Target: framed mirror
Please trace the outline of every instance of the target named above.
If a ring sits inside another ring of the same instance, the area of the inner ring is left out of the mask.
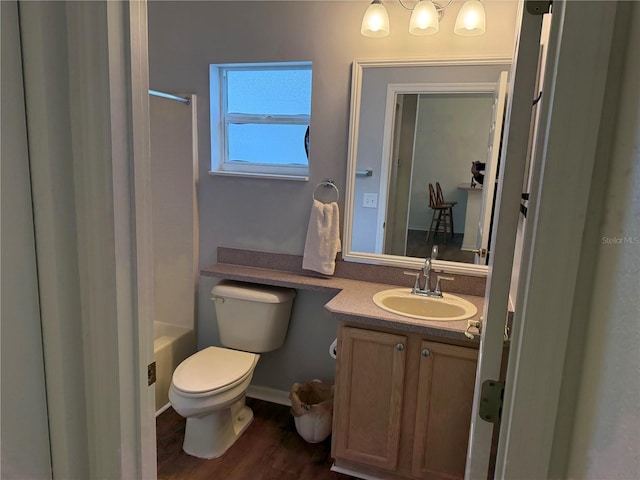
[[[512,61],[504,58],[452,59],[354,61],[353,66],[348,168],[346,190],[343,259],[349,261],[396,266],[407,268],[420,268],[435,243],[440,253],[434,266],[442,271],[479,276],[487,275],[486,254],[491,228],[491,220],[506,91],[506,77]],[[471,164],[475,161],[483,162],[485,182],[472,184]],[[444,212],[430,201],[429,183],[436,198],[439,185],[443,202],[451,205]]]

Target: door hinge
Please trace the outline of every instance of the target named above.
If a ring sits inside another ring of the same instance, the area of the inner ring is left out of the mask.
[[[552,1],[546,0],[548,1],[528,0],[524,3],[526,3],[526,8],[528,13],[534,15],[542,15],[551,11]]]
[[[484,420],[491,423],[498,423],[501,417],[503,402],[505,382],[503,382],[492,380],[487,380],[482,384],[481,393],[481,399],[479,409],[479,416]]]
[[[156,382],[156,363],[155,361],[148,365],[148,387]]]

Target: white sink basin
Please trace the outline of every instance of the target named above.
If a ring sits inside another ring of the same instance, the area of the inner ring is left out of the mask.
[[[468,319],[476,315],[477,310],[476,306],[466,300],[451,294],[444,293],[442,298],[424,296],[412,294],[410,288],[398,288],[378,292],[373,296],[373,300],[376,305],[385,310],[392,313],[418,319],[434,321],[455,321]]]

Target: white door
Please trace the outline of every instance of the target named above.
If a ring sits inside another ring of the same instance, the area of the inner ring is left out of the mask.
[[[508,77],[508,72],[501,72],[494,94],[492,113],[485,163],[484,179],[482,186],[482,201],[477,234],[477,240],[474,260],[474,264],[487,265],[488,256],[495,191],[496,177],[498,172],[500,151],[507,95]]]
[[[520,28],[509,85],[502,146],[500,150],[500,161],[490,248],[489,266],[486,289],[480,345],[465,478],[470,479],[487,478],[494,424],[481,419],[479,413],[482,385],[486,380],[499,379],[503,346],[504,330],[509,305],[508,301],[516,235],[520,209],[511,207],[520,203],[530,133],[531,113],[538,63],[542,16],[525,13],[521,15]],[[488,181],[485,176],[485,186]]]
[[[634,44],[634,29],[626,30],[629,14],[640,12],[632,2],[553,2],[543,94],[541,98],[537,140],[531,173],[531,194],[523,243],[514,325],[504,396],[504,404],[497,456],[495,477],[503,479],[532,478],[596,478],[598,469],[607,473],[629,460],[627,472],[614,475],[620,478],[637,478],[637,460],[633,455],[611,454],[615,447],[599,457],[602,463],[584,461],[594,451],[593,446],[610,437],[607,432],[588,427],[577,430],[565,422],[573,417],[581,391],[572,381],[587,367],[570,352],[584,352],[582,331],[592,309],[591,270],[602,226],[597,208],[614,190],[605,190],[598,176],[611,170],[622,154],[622,162],[635,161],[631,149],[612,150],[610,158],[607,145],[625,143],[623,131],[629,133],[627,146],[631,147],[638,121],[626,122],[633,117],[637,120],[637,83],[630,79],[638,72],[633,50],[626,51],[626,59],[635,59],[625,65],[619,56],[626,45]],[[605,412],[586,408],[585,425],[611,423]],[[594,365],[599,368],[610,364],[611,356],[598,350]],[[597,325],[611,327],[613,311],[604,309]],[[603,278],[613,280],[616,271],[604,261]],[[615,296],[604,292],[605,303],[624,294],[614,288]],[[576,438],[578,431],[580,443],[569,448],[565,441]],[[634,445],[615,436],[617,446]]]

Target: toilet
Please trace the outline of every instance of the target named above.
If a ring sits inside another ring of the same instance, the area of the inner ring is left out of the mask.
[[[215,308],[221,344],[229,348],[207,347],[184,360],[174,371],[169,391],[169,399],[175,411],[187,419],[183,448],[186,453],[196,457],[209,459],[219,457],[234,443],[250,424],[253,419],[253,412],[245,403],[245,395],[261,353],[278,349],[283,345],[288,327],[295,290],[283,288],[230,281],[225,280],[213,287],[211,293]]]

